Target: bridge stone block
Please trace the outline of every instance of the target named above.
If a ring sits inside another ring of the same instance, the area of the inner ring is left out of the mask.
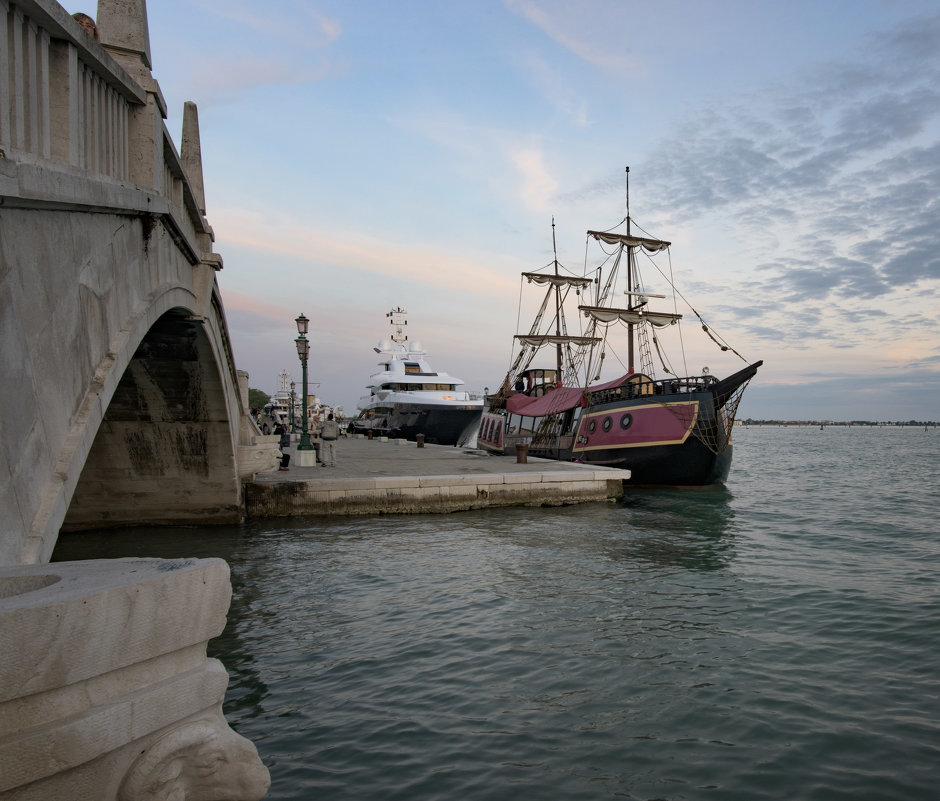
[[[173,798],[261,799],[271,780],[253,745],[227,727],[220,708],[229,677],[217,661],[206,658],[206,641],[222,632],[231,595],[227,564],[217,559],[123,559],[0,568],[0,642],[17,642],[17,647],[0,649],[0,798],[27,801],[58,798],[85,801]]]

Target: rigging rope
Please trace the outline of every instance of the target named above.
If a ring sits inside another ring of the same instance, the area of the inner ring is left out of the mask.
[[[659,357],[664,372],[676,377],[676,374],[670,366],[667,366],[667,361],[660,346],[658,338],[654,334],[652,338],[657,353]]]
[[[515,329],[518,332],[521,319],[521,308],[522,302],[524,281],[525,281],[524,277],[520,276],[520,283],[519,296],[517,310],[517,323]],[[510,339],[510,364],[512,364],[512,353],[514,345],[514,340]]]
[[[681,319],[677,323],[679,327],[680,350],[682,355],[683,366],[683,370],[686,375],[689,375],[689,369],[687,363],[686,353],[684,347],[684,340],[682,332]],[[675,287],[674,280],[673,267],[671,257],[671,249],[667,249],[668,262],[669,266],[669,279],[670,286]],[[674,313],[678,313],[678,305],[676,301],[676,291],[673,292]]]
[[[655,268],[669,284],[675,294],[682,299],[695,315],[703,326],[703,329],[716,344],[724,351],[729,350],[747,363],[747,358],[742,356],[739,352],[729,345],[725,339],[719,335],[720,339],[717,339],[702,317],[687,298],[681,293],[675,285],[672,274],[671,248],[666,250],[669,256],[669,265],[670,275],[666,276],[649,254],[645,254],[647,258]],[[633,221],[633,222],[644,234],[651,235]],[[688,372],[688,368],[684,365],[686,372]],[[680,339],[681,337],[681,327],[680,329]]]

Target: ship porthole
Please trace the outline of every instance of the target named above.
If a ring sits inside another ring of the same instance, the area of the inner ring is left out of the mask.
[[[621,429],[627,429],[631,426],[632,422],[632,415],[628,414],[623,414],[620,419],[620,425]]]
[[[597,421],[595,420],[591,420],[588,426],[589,433],[594,433],[596,429],[597,425]]]
[[[607,432],[611,429],[612,425],[612,418],[608,416],[603,419],[602,427],[605,432]]]

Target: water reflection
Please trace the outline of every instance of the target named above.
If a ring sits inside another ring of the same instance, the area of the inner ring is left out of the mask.
[[[660,566],[703,571],[724,569],[734,556],[733,537],[729,532],[735,515],[732,505],[733,495],[724,486],[703,490],[629,489],[617,507],[628,517],[630,536],[622,538],[607,548],[610,558],[620,560],[644,560]]]

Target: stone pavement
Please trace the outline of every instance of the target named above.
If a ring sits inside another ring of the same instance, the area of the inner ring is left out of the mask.
[[[558,505],[616,498],[622,494],[622,480],[630,475],[627,471],[529,457],[527,463],[519,464],[514,457],[498,457],[476,449],[429,445],[419,448],[413,441],[358,438],[347,438],[337,441],[337,467],[295,467],[296,448],[291,448],[292,462],[289,471],[258,472],[246,486],[246,508],[249,517],[286,516],[313,514],[366,515],[370,514],[446,512],[491,506],[522,505]]]

